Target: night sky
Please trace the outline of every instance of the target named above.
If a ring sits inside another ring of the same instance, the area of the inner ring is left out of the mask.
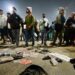
[[[53,21],[54,20],[56,15],[57,15],[57,11],[58,7],[62,6],[66,8],[66,14],[67,12],[66,16],[69,16],[70,13],[74,11],[75,11],[75,0],[0,0],[0,8],[2,8],[6,14],[8,10],[9,12],[9,8],[13,6],[15,6],[16,7],[18,11],[16,12],[23,18],[24,18],[26,14],[26,7],[29,6],[33,7],[33,14],[35,17],[35,18],[39,20],[41,17],[42,13],[46,13],[47,18],[48,16],[49,21]]]

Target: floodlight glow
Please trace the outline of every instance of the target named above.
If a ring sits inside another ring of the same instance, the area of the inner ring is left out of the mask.
[[[7,11],[11,13],[12,13],[13,7],[12,3],[11,5],[10,3],[7,8]]]
[[[12,12],[12,6],[9,6],[9,12]]]

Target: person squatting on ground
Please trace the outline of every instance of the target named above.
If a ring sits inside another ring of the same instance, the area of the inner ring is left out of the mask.
[[[47,41],[47,36],[49,29],[49,23],[48,19],[47,19],[45,14],[43,12],[42,17],[42,19],[40,21],[40,26],[41,38],[41,44],[44,44],[46,47],[47,43],[46,44]]]
[[[27,7],[26,12],[27,14],[25,18],[24,30],[25,38],[26,45],[25,43],[26,48],[28,45],[28,41],[31,37],[32,41],[32,46],[34,46],[34,25],[33,27],[34,23],[34,18],[32,14],[32,7]]]
[[[55,45],[55,43],[57,39],[58,37],[59,39],[59,45],[63,44],[62,43],[62,34],[64,27],[65,20],[64,13],[64,8],[62,7],[59,8],[59,13],[56,18],[55,23],[55,31],[56,31],[52,45]]]
[[[6,37],[5,38],[6,34],[6,28],[7,18],[4,14],[2,9],[0,9],[0,30],[1,38],[3,41],[3,43],[5,43]]]
[[[75,12],[72,12],[71,16],[67,19],[65,26],[65,30],[64,39],[66,42],[65,46],[66,44],[66,46],[70,45],[74,45],[75,35]]]

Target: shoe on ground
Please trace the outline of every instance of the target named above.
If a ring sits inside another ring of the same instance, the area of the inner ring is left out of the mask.
[[[70,62],[71,64],[75,64],[75,58],[73,59],[71,59]]]
[[[47,56],[42,59],[43,60],[47,60],[52,59],[48,56]]]

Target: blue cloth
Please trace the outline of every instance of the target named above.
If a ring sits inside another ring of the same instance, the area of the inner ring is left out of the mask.
[[[28,45],[28,42],[31,37],[32,39],[32,45],[34,45],[34,30],[32,29],[30,30],[24,29],[24,32],[26,45]]]
[[[43,43],[46,44],[48,31],[45,30],[47,29],[43,29],[42,31],[41,29],[41,37],[42,45]]]

